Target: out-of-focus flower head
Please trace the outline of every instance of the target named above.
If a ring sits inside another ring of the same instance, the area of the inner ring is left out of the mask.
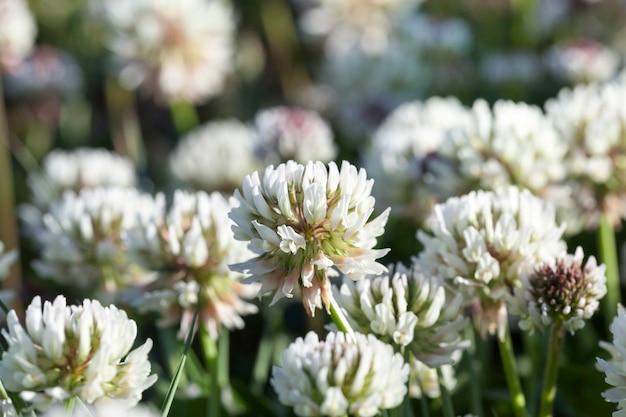
[[[33,46],[37,32],[37,28],[36,23],[26,1],[22,0],[0,0],[0,68],[5,67],[9,69],[20,62],[31,50]]]
[[[410,362],[409,387],[409,395],[413,398],[422,398],[424,394],[427,398],[435,399],[441,397],[441,387],[437,368],[433,368],[422,362],[413,358]],[[453,365],[448,364],[437,367],[442,371],[443,383],[448,390],[453,390],[457,383]]]
[[[253,130],[248,126],[234,119],[210,122],[197,128],[183,137],[177,147],[172,153],[169,160],[170,170],[177,179],[197,189],[209,192],[218,190],[226,192],[231,192],[241,184],[245,176],[262,167],[255,155],[256,136]]]
[[[356,334],[349,336],[342,333],[330,333],[325,340],[320,341],[315,333],[309,332],[304,339],[300,337],[282,353],[282,367],[274,366],[272,374],[271,383],[283,404],[293,407],[296,414],[300,416],[318,416],[341,417],[348,414],[357,417],[368,417],[377,415],[380,410],[394,408],[400,404],[407,392],[406,384],[409,370],[400,353],[394,353],[393,348],[370,335]]]
[[[67,407],[58,405],[53,406],[40,415],[40,417],[108,417],[125,414],[134,417],[157,417],[161,414],[152,408],[140,404],[129,408],[127,403],[119,401],[110,401],[106,402],[98,403],[88,407],[78,406],[74,407],[71,414],[68,414]]]
[[[612,387],[601,394],[609,402],[617,403],[617,410],[613,414],[614,417],[622,417],[626,416],[626,309],[620,303],[617,308],[617,315],[614,319],[610,327],[610,331],[613,336],[612,343],[600,341],[600,346],[607,350],[611,354],[611,358],[607,360],[597,358],[596,368],[605,374],[605,382]]]
[[[222,325],[230,329],[243,328],[244,322],[240,316],[257,312],[257,307],[242,300],[257,295],[259,287],[255,284],[241,284],[243,275],[230,270],[229,265],[249,259],[254,254],[249,251],[245,243],[234,239],[228,214],[235,203],[235,198],[227,199],[217,192],[210,194],[203,192],[190,193],[182,191],[175,191],[173,203],[167,214],[163,210],[148,218],[133,231],[129,232],[129,256],[145,268],[159,273],[160,278],[145,289],[145,294],[133,302],[142,311],[155,310],[162,313],[164,324],[180,323],[179,337],[184,338],[189,332],[196,305],[199,311],[199,322],[215,340]]]
[[[152,216],[164,203],[162,198],[155,198],[131,188],[96,188],[83,190],[78,194],[72,191],[66,191],[60,200],[52,204],[49,211],[43,216],[41,229],[36,233],[41,245],[41,257],[33,263],[33,268],[43,277],[49,278],[62,285],[84,288],[101,297],[113,296],[120,288],[145,283],[154,279],[154,275],[128,260],[125,250],[124,234],[137,226],[141,219]]]
[[[568,225],[568,232],[574,233],[584,229],[592,229],[598,226],[601,214],[605,214],[610,222],[615,226],[619,224],[626,207],[626,139],[626,81],[603,83],[595,83],[562,89],[556,98],[548,100],[545,105],[547,116],[551,118],[568,150],[562,163],[567,171],[567,178],[563,186],[566,192],[564,199],[562,195],[555,202],[563,207],[561,211],[564,220]]]
[[[371,333],[381,340],[392,345],[398,351],[408,350],[414,357],[432,367],[453,363],[453,355],[465,346],[461,333],[467,323],[462,314],[462,296],[447,294],[442,282],[437,277],[424,275],[417,265],[409,269],[401,264],[389,268],[391,272],[378,276],[370,276],[356,282],[345,278],[340,288],[333,287],[338,304],[347,315],[348,320],[356,332],[367,334]]]
[[[231,4],[225,0],[141,0],[126,2],[103,0],[104,11],[114,31],[109,45],[128,65],[120,74],[122,81],[132,87],[137,82],[144,85],[164,102],[183,101],[198,103],[219,94],[223,89],[227,78],[234,66],[234,47],[235,21]]]
[[[333,267],[355,279],[359,279],[368,274],[380,274],[388,270],[375,260],[387,254],[388,249],[374,249],[377,237],[383,234],[389,212],[389,208],[373,220],[369,220],[374,211],[374,198],[370,195],[373,183],[367,176],[365,169],[358,169],[345,160],[339,169],[333,161],[327,166],[318,161],[302,165],[292,161],[276,166],[268,166],[262,174],[255,172],[245,178],[242,189],[234,192],[240,204],[229,213],[235,224],[233,228],[236,239],[250,242],[250,248],[257,256],[246,262],[230,266],[235,270],[250,274],[249,281],[263,283],[262,293],[274,292],[273,303],[283,297],[292,297],[293,288],[299,286],[305,309],[309,315],[314,315],[316,308],[322,308],[322,301],[328,310],[330,305],[331,289],[328,277],[336,274]]]
[[[544,60],[548,68],[553,76],[558,79],[570,83],[574,83],[598,81],[606,81],[613,77],[616,73],[620,64],[621,59],[618,52],[602,44],[590,39],[581,39],[577,40],[572,40],[555,45],[549,49],[544,56]]]
[[[537,265],[530,275],[521,278],[522,286],[515,288],[516,298],[513,303],[514,311],[521,315],[520,328],[531,331],[538,330],[543,330],[555,322],[562,322],[566,331],[573,333],[584,326],[584,320],[589,320],[598,308],[600,299],[606,294],[606,265],[597,265],[595,257],[591,256],[583,266],[583,249],[579,246],[573,255],[564,253],[552,260],[547,260]]]
[[[488,332],[503,337],[507,322],[507,302],[513,294],[513,289],[521,285],[521,277],[531,272],[537,264],[555,257],[565,250],[565,244],[561,237],[564,227],[556,224],[554,206],[534,196],[527,190],[520,191],[517,187],[510,186],[490,191],[474,191],[461,197],[453,197],[435,207],[434,212],[426,222],[426,231],[419,230],[417,236],[424,248],[416,260],[425,272],[439,276],[452,288],[460,292],[468,305],[476,304],[481,312],[478,318],[480,330],[484,336]]]
[[[131,351],[137,335],[137,324],[127,317],[126,313],[113,305],[104,308],[97,300],[84,300],[82,305],[67,305],[64,296],[59,296],[52,302],[47,301],[42,304],[41,298],[37,295],[26,310],[25,325],[20,324],[16,312],[12,309],[7,316],[7,329],[1,330],[8,347],[2,355],[0,363],[0,378],[6,390],[19,393],[22,398],[41,410],[75,397],[88,404],[116,399],[125,402],[131,407],[140,401],[143,392],[157,380],[157,375],[150,375],[151,366],[147,356],[153,345],[149,338],[143,345]]]
[[[53,93],[63,96],[73,95],[81,89],[83,82],[83,75],[77,62],[70,54],[48,46],[39,46],[28,56],[8,71],[3,74],[6,86],[5,91],[8,97],[27,97],[40,94]]]
[[[11,267],[15,262],[18,258],[18,253],[17,248],[9,251],[5,251],[5,247],[4,243],[0,240],[0,280],[6,279],[9,274],[9,271]]]
[[[373,193],[379,206],[391,206],[395,215],[401,215],[420,221],[430,213],[432,206],[454,195],[459,195],[466,191],[465,181],[459,177],[456,161],[441,153],[443,143],[449,129],[457,127],[468,127],[472,121],[471,112],[455,98],[434,97],[422,102],[416,101],[403,104],[393,111],[373,135],[371,145],[362,157],[364,166],[369,174],[376,181]]]
[[[267,164],[284,162],[288,160],[294,160],[299,163],[304,163],[317,160],[324,162],[328,162],[334,159],[337,154],[337,147],[334,142],[333,132],[327,122],[315,112],[299,108],[281,106],[260,110],[255,117],[255,127],[258,138],[256,151],[260,158]]]

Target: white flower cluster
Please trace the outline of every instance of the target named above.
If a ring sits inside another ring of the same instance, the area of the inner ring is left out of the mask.
[[[147,218],[157,211],[162,202],[133,188],[95,188],[82,190],[79,194],[69,191],[64,192],[61,200],[53,203],[49,211],[43,216],[41,229],[36,233],[42,247],[40,257],[32,266],[41,276],[52,279],[60,284],[86,288],[101,296],[113,294],[121,287],[140,284],[152,280],[153,276],[129,261],[124,251],[126,245],[124,234],[136,227],[141,218]]]
[[[597,265],[595,257],[591,256],[583,266],[583,260],[584,254],[582,248],[578,247],[573,255],[564,253],[553,259],[537,265],[534,271],[521,279],[522,286],[515,288],[516,299],[513,304],[519,306],[519,313],[522,317],[519,324],[521,329],[533,331],[536,329],[543,330],[554,322],[559,321],[563,323],[565,330],[573,332],[585,326],[584,320],[589,320],[598,308],[600,299],[605,295],[607,290],[606,285],[605,265]]]
[[[374,250],[377,237],[383,234],[390,210],[385,211],[373,220],[369,220],[374,211],[374,198],[370,195],[373,181],[368,180],[364,169],[359,170],[345,160],[339,169],[333,161],[327,166],[318,161],[302,165],[290,160],[284,164],[267,167],[261,177],[257,171],[245,178],[241,192],[237,189],[234,193],[240,204],[230,212],[230,216],[235,222],[233,229],[236,239],[250,242],[250,248],[257,256],[244,263],[231,266],[235,270],[251,274],[250,281],[263,282],[262,292],[275,292],[273,303],[284,296],[291,297],[294,286],[299,285],[307,314],[313,315],[316,308],[329,307],[331,292],[328,276],[335,273],[333,266],[354,279],[358,279],[368,274],[381,274],[387,269],[375,261],[387,253],[388,249]]]
[[[396,407],[401,403],[407,392],[406,384],[409,370],[400,353],[395,353],[392,347],[380,341],[373,336],[356,333],[353,337],[340,333],[330,333],[325,340],[320,341],[315,333],[309,332],[304,339],[299,338],[284,351],[282,357],[282,367],[274,366],[272,374],[271,383],[283,404],[294,407],[294,412],[300,416],[318,416],[341,417],[348,414],[357,417],[375,416],[382,410]]]
[[[409,396],[413,398],[422,398],[424,395],[429,398],[433,399],[441,397],[441,386],[437,368],[433,368],[418,360],[414,359],[410,363],[409,388]],[[439,366],[443,379],[443,384],[448,390],[452,390],[456,386],[457,382],[455,377],[453,365],[448,365]]]
[[[3,66],[10,67],[19,63],[31,50],[33,46],[37,32],[37,28],[35,20],[29,9],[27,1],[22,0],[0,0],[0,68]]]
[[[256,140],[255,131],[244,124],[234,119],[210,122],[195,129],[182,138],[179,144],[170,156],[169,161],[170,170],[177,179],[195,188],[209,192],[219,190],[231,192],[241,184],[245,176],[262,167],[255,155]]]
[[[547,115],[551,118],[564,142],[568,145],[568,151],[563,162],[568,174],[565,186],[570,203],[563,210],[565,220],[573,233],[583,228],[593,228],[597,226],[601,212],[605,214],[613,224],[618,224],[624,212],[626,197],[626,120],[626,81],[600,84],[577,85],[574,89],[563,89],[556,98],[548,100],[545,105]]]
[[[366,334],[371,333],[383,341],[392,345],[398,352],[406,348],[417,359],[432,367],[453,363],[453,355],[465,346],[461,333],[467,322],[462,315],[462,299],[460,295],[453,296],[447,295],[444,287],[437,277],[426,276],[416,265],[409,269],[400,263],[390,268],[390,272],[379,276],[370,276],[356,282],[345,278],[340,288],[333,287],[337,301],[346,314],[350,323],[355,331]]]
[[[183,338],[188,334],[196,305],[199,309],[199,321],[213,338],[217,339],[221,324],[230,329],[244,327],[242,315],[256,313],[257,307],[245,302],[241,298],[252,298],[258,294],[258,285],[247,285],[239,282],[244,276],[229,269],[229,265],[249,259],[254,254],[248,251],[245,243],[234,239],[228,214],[235,203],[234,197],[228,200],[217,192],[210,194],[203,192],[190,193],[179,190],[175,192],[172,205],[166,214],[162,205],[153,217],[146,218],[133,230],[128,233],[128,256],[145,268],[159,274],[160,278],[145,289],[146,293],[133,302],[143,311],[154,310],[163,313],[164,324],[180,322],[179,337]]]
[[[317,160],[324,162],[328,162],[334,159],[337,153],[337,149],[330,126],[315,112],[299,108],[280,106],[259,111],[255,117],[255,127],[258,137],[257,151],[262,159],[267,164],[276,163],[291,160],[301,163]]]
[[[122,81],[132,83],[141,82],[155,92],[156,96],[167,102],[176,101],[201,102],[220,93],[223,89],[227,77],[233,69],[235,21],[230,3],[222,0],[137,0],[120,5],[118,1],[110,0],[103,0],[103,6],[113,30],[110,46],[121,58],[128,61],[131,65],[121,72]],[[145,70],[144,79],[140,75]]]
[[[461,197],[454,197],[435,207],[434,212],[426,223],[427,231],[418,231],[417,237],[424,247],[418,258],[418,262],[426,273],[438,276],[460,292],[468,304],[479,303],[484,315],[480,320],[482,332],[503,334],[507,321],[505,304],[513,289],[521,284],[520,278],[532,271],[536,264],[557,256],[565,250],[565,243],[561,239],[564,228],[556,223],[554,206],[534,196],[527,190],[522,191],[512,186],[489,191],[474,191]]]
[[[20,324],[15,310],[10,310],[7,319],[8,331],[3,329],[2,334],[8,346],[2,355],[0,363],[0,379],[7,390],[15,392],[38,409],[45,409],[52,405],[76,397],[88,404],[115,399],[124,401],[130,406],[137,404],[142,397],[142,393],[156,381],[157,375],[150,375],[151,366],[147,356],[153,345],[149,338],[143,345],[131,351],[137,335],[137,324],[127,317],[126,313],[114,306],[104,307],[96,300],[84,300],[82,305],[67,305],[64,296],[59,296],[52,302],[43,303],[37,295],[26,310],[25,326]]]
[[[159,417],[161,414],[155,410],[146,406],[139,405],[129,408],[124,402],[116,401],[110,401],[96,404],[87,408],[79,406],[74,407],[70,415],[65,406],[56,405],[40,414],[40,417],[107,417],[123,415],[132,415],[132,417]]]
[[[576,39],[557,44],[550,48],[545,54],[544,59],[548,68],[554,77],[558,79],[573,83],[601,81],[606,81],[615,75],[620,65],[621,58],[616,50],[590,39]]]
[[[33,175],[28,178],[28,184],[31,190],[35,204],[40,207],[46,208],[54,201],[59,199],[65,190],[72,190],[78,192],[84,188],[111,187],[133,188],[137,182],[135,167],[132,160],[102,148],[79,148],[69,151],[56,149],[47,154],[42,163],[42,175]]]
[[[606,375],[605,382],[613,387],[601,394],[609,402],[617,403],[617,411],[613,412],[613,417],[626,417],[626,309],[620,304],[617,308],[617,315],[614,319],[610,327],[610,331],[613,336],[613,343],[601,342],[599,344],[611,354],[611,358],[608,361],[597,357],[597,368]]]

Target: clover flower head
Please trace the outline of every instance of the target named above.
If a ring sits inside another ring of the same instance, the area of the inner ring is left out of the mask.
[[[71,414],[68,414],[66,407],[58,405],[53,406],[40,415],[40,417],[109,417],[122,414],[129,414],[135,417],[156,417],[160,415],[157,411],[147,406],[139,404],[130,408],[124,402],[116,401],[106,401],[108,402],[99,403],[89,407],[74,407]]]
[[[620,57],[618,52],[609,47],[590,39],[573,39],[555,45],[548,50],[544,57],[546,63],[548,68],[554,77],[563,81],[574,83],[601,81],[606,81],[615,75],[620,65]]]
[[[258,137],[257,152],[261,158],[269,163],[278,163],[289,160],[294,160],[299,163],[305,163],[316,160],[327,162],[334,159],[337,153],[337,148],[334,142],[332,131],[328,123],[315,112],[299,108],[280,106],[261,110],[255,117],[255,126]]]
[[[272,374],[271,383],[283,404],[294,407],[294,412],[300,416],[321,416],[340,417],[347,414],[357,417],[376,416],[380,410],[396,407],[401,403],[407,392],[406,384],[409,370],[400,353],[395,353],[392,347],[370,335],[356,333],[353,337],[340,333],[330,333],[325,340],[319,340],[315,332],[309,332],[304,339],[300,337],[284,351],[282,357],[282,367],[274,366]]]
[[[234,198],[227,199],[221,193],[191,192],[176,190],[172,204],[167,213],[163,207],[153,216],[140,223],[137,228],[128,233],[128,252],[130,257],[145,268],[158,274],[159,278],[144,289],[144,294],[132,302],[143,311],[159,311],[164,317],[163,324],[180,323],[179,337],[184,338],[189,332],[196,305],[199,309],[199,323],[206,328],[212,337],[217,338],[221,324],[230,329],[243,328],[244,322],[240,316],[257,312],[257,307],[242,300],[258,295],[258,284],[243,284],[239,281],[245,276],[230,269],[228,265],[249,259],[252,255],[245,243],[234,239],[231,229],[232,222],[227,215],[236,202]]]
[[[596,368],[605,374],[605,382],[612,387],[601,394],[609,402],[617,403],[617,410],[613,414],[614,417],[622,417],[626,416],[626,325],[626,309],[620,303],[617,307],[617,314],[612,323],[609,329],[613,337],[612,343],[604,342],[600,342],[601,347],[605,349],[612,355],[608,360],[597,358]]]
[[[590,319],[599,306],[599,301],[606,293],[606,265],[597,265],[595,257],[591,256],[583,266],[583,249],[579,246],[573,255],[564,253],[553,260],[547,260],[540,264],[527,276],[522,278],[522,286],[515,289],[516,298],[514,302],[518,307],[521,316],[520,327],[525,330],[543,330],[556,321],[562,322],[565,329],[573,333],[584,326],[584,320]]]
[[[119,1],[103,0],[103,13],[113,29],[109,47],[128,64],[120,73],[121,81],[131,87],[142,85],[164,102],[179,101],[199,103],[222,92],[228,76],[233,70],[235,22],[230,2],[219,0],[183,0],[179,1],[157,0],[136,1],[120,6]]]
[[[413,358],[410,363],[409,386],[409,395],[413,398],[422,398],[424,395],[429,398],[433,399],[441,397],[441,387],[437,368],[441,370],[443,382],[448,390],[453,390],[457,383],[453,365],[449,364],[445,364],[436,368],[431,367],[417,359]]]
[[[124,237],[127,232],[136,227],[141,218],[152,216],[164,203],[162,198],[156,198],[132,188],[96,188],[83,190],[78,194],[72,191],[66,191],[60,200],[53,203],[48,212],[44,214],[38,236],[42,247],[40,259],[36,260],[33,265],[36,271],[42,276],[53,280],[63,285],[72,285],[95,291],[101,296],[112,295],[124,287],[149,282],[154,276],[128,260],[125,250],[126,244]]]
[[[19,63],[31,50],[33,46],[37,32],[37,28],[35,20],[29,9],[27,1],[22,0],[0,0],[0,67],[4,66],[11,67]]]
[[[256,141],[255,133],[250,127],[234,119],[209,122],[195,129],[183,137],[178,145],[169,158],[170,169],[176,179],[196,189],[210,192],[218,190],[226,192],[231,192],[238,187],[246,176],[261,166],[254,153]]]
[[[328,276],[336,274],[331,266],[357,280],[368,274],[379,274],[387,271],[384,266],[376,262],[377,258],[384,256],[389,250],[375,250],[376,238],[382,234],[389,214],[389,209],[370,221],[370,217],[374,211],[374,198],[370,195],[373,184],[372,180],[367,179],[366,172],[344,161],[340,170],[333,161],[326,166],[318,161],[302,165],[292,161],[276,166],[268,166],[260,178],[258,171],[246,177],[241,191],[235,190],[235,196],[239,201],[239,206],[231,209],[230,216],[235,223],[233,230],[236,239],[250,242],[249,246],[257,256],[244,263],[230,265],[234,270],[250,274],[249,281],[263,283],[262,293],[274,292],[273,303],[283,297],[292,297],[292,291],[296,285],[300,287],[304,306],[309,315],[313,315],[316,308],[329,307],[331,292]]]
[[[150,375],[151,366],[147,356],[153,345],[150,339],[138,348],[131,350],[137,335],[137,324],[127,317],[126,313],[113,305],[104,308],[97,300],[84,300],[82,305],[67,305],[64,296],[59,296],[52,302],[47,301],[42,305],[41,297],[36,296],[26,310],[25,324],[21,325],[15,311],[11,310],[7,317],[7,328],[1,331],[8,346],[0,361],[0,379],[7,390],[19,393],[22,398],[41,410],[75,396],[89,405],[114,399],[126,402],[130,406],[137,404],[142,397],[142,393],[156,381],[157,375]]]
[[[505,187],[490,191],[474,191],[460,197],[453,197],[435,207],[434,212],[426,223],[427,229],[418,231],[418,239],[425,248],[417,257],[417,261],[425,273],[439,276],[448,285],[462,294],[467,305],[478,303],[483,315],[481,322],[481,332],[502,335],[507,322],[506,303],[513,294],[513,288],[521,286],[521,277],[529,273],[538,263],[557,256],[565,250],[565,244],[561,237],[565,226],[556,224],[554,207],[526,190],[520,190],[516,187]]]
[[[383,341],[392,345],[398,351],[406,349],[422,362],[432,367],[453,363],[454,354],[466,346],[460,334],[467,323],[462,314],[462,297],[448,294],[438,277],[429,276],[420,271],[418,266],[408,268],[401,264],[389,267],[389,272],[378,276],[369,276],[357,282],[345,278],[340,288],[333,287],[337,301],[347,316],[354,330],[366,334],[371,333]]]

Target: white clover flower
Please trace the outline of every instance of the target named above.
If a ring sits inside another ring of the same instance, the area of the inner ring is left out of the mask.
[[[326,121],[317,113],[303,109],[281,106],[260,110],[255,117],[255,127],[258,138],[257,152],[267,164],[283,162],[289,160],[294,160],[299,163],[305,163],[316,160],[328,162],[334,159],[337,154],[337,147],[334,141],[332,130]]]
[[[484,316],[479,318],[482,333],[497,333],[501,337],[506,327],[506,302],[513,294],[513,288],[521,286],[521,277],[532,271],[537,264],[557,256],[565,250],[565,244],[561,237],[564,227],[556,224],[554,206],[534,196],[527,190],[520,191],[517,187],[506,187],[491,191],[474,191],[461,197],[454,197],[435,207],[434,212],[426,223],[427,231],[418,231],[418,239],[425,247],[416,260],[426,273],[438,276],[463,295],[467,304],[478,303]]]
[[[220,0],[137,0],[120,6],[119,1],[103,0],[104,10],[113,29],[113,34],[110,44],[112,50],[131,65],[121,72],[122,82],[134,83],[137,76],[133,73],[145,71],[144,75],[143,84],[155,93],[157,97],[166,102],[177,101],[201,102],[220,93],[224,88],[226,79],[233,69],[235,24],[232,8],[229,2]]]
[[[163,324],[180,323],[179,337],[183,338],[188,334],[196,305],[199,309],[198,320],[216,340],[222,325],[230,329],[245,327],[242,315],[257,313],[257,307],[242,300],[255,297],[260,289],[257,284],[243,284],[239,281],[245,276],[231,270],[228,265],[246,260],[255,255],[248,250],[245,243],[234,239],[231,229],[233,223],[227,215],[237,202],[234,198],[227,199],[217,192],[210,194],[203,192],[190,193],[179,190],[175,192],[172,205],[166,214],[164,208],[139,224],[136,229],[128,233],[128,249],[129,257],[147,269],[159,274],[159,279],[144,289],[146,293],[132,302],[142,311],[155,310],[163,314]]]
[[[462,339],[461,333],[467,323],[462,314],[462,299],[460,295],[455,296],[447,295],[444,287],[437,277],[427,276],[416,265],[409,269],[401,264],[396,264],[389,273],[378,276],[369,276],[357,282],[345,278],[340,288],[333,287],[338,304],[347,315],[348,320],[355,331],[366,334],[371,333],[381,340],[392,345],[398,351],[408,350],[416,358],[432,367],[453,363],[454,353],[467,346]]]
[[[603,398],[610,402],[617,403],[617,411],[613,412],[613,417],[626,417],[626,314],[626,310],[623,305],[618,304],[617,309],[617,314],[610,327],[610,331],[613,336],[613,343],[600,342],[601,347],[605,348],[611,355],[611,359],[605,360],[598,357],[596,366],[598,370],[606,374],[605,382],[613,387],[602,393]]]
[[[626,100],[626,81],[601,84],[578,85],[573,89],[564,89],[560,91],[558,97],[547,101],[545,105],[547,114],[553,121],[563,141],[569,147],[563,163],[567,171],[567,180],[564,185],[566,192],[564,200],[562,194],[557,196],[554,203],[562,205],[562,215],[568,224],[568,232],[574,233],[583,229],[591,229],[597,227],[600,216],[603,212],[614,225],[618,225],[624,213],[626,190],[626,164],[624,155],[626,151],[626,109],[623,104]]]
[[[15,392],[38,409],[43,410],[56,403],[61,403],[73,396],[88,404],[116,399],[126,402],[130,406],[137,404],[142,397],[142,393],[156,381],[157,375],[150,375],[151,366],[147,356],[153,345],[149,338],[143,345],[131,351],[137,335],[137,324],[127,317],[126,313],[113,305],[104,308],[97,300],[84,300],[82,305],[67,305],[64,296],[58,296],[52,303],[48,301],[42,304],[41,298],[37,295],[26,310],[25,325],[20,324],[16,312],[12,309],[7,316],[8,331],[3,329],[2,334],[8,346],[2,355],[0,363],[0,379],[7,390]]]
[[[0,0],[0,69],[2,66],[11,67],[18,64],[31,50],[33,46],[37,32],[37,28],[35,20],[25,0]]]
[[[209,192],[219,190],[231,192],[241,184],[245,176],[253,172],[261,167],[260,162],[255,155],[256,137],[253,129],[235,119],[211,122],[197,128],[183,137],[169,159],[170,170],[177,179],[197,189]]]
[[[584,320],[589,320],[598,308],[600,299],[605,295],[607,290],[606,285],[605,265],[597,265],[595,257],[591,256],[583,266],[584,254],[582,248],[578,246],[574,255],[563,253],[555,259],[549,259],[537,265],[530,275],[521,278],[522,286],[515,288],[516,299],[513,304],[513,310],[521,315],[520,328],[532,331],[536,329],[543,330],[554,322],[559,321],[563,323],[565,330],[573,333],[584,326]]]
[[[443,143],[441,153],[457,161],[460,174],[468,181],[474,182],[478,188],[492,190],[502,186],[515,185],[528,189],[538,194],[551,184],[564,178],[566,173],[562,161],[567,151],[567,142],[560,137],[551,122],[543,113],[539,107],[507,101],[497,101],[492,108],[483,100],[477,100],[471,110],[472,122],[448,132],[450,138]]]
[[[41,258],[34,262],[33,267],[42,277],[49,278],[62,285],[69,285],[94,291],[100,296],[113,295],[121,287],[146,283],[154,278],[151,274],[129,261],[125,253],[124,234],[136,227],[141,218],[147,218],[153,215],[164,203],[162,198],[155,198],[131,188],[96,188],[82,190],[79,194],[69,191],[65,192],[61,200],[53,203],[49,211],[43,216],[41,229],[36,233],[41,245]]]
[[[413,398],[420,398],[424,395],[429,398],[433,399],[441,397],[441,387],[437,368],[433,368],[422,362],[414,358],[410,363],[409,388],[409,395]],[[449,390],[453,390],[457,383],[453,366],[449,364],[438,367],[441,371],[445,387]]]
[[[300,416],[320,416],[341,417],[348,414],[357,417],[376,416],[379,410],[393,408],[400,404],[407,392],[406,384],[410,368],[404,362],[401,354],[394,352],[393,348],[370,335],[356,333],[353,337],[340,333],[330,333],[325,340],[320,341],[314,332],[309,332],[304,339],[300,337],[282,353],[282,367],[274,366],[272,374],[271,383],[283,404],[293,407],[296,414]]]
[[[74,406],[71,414],[68,414],[66,407],[57,405],[53,406],[40,415],[40,417],[109,417],[119,415],[132,415],[132,417],[157,417],[161,415],[158,411],[150,407],[142,405],[136,405],[130,409],[126,403],[112,400],[90,406],[86,408],[78,405]]]
[[[544,60],[553,76],[558,79],[574,83],[584,82],[603,81],[608,80],[615,75],[620,65],[620,57],[618,52],[610,48],[590,39],[574,39],[555,45],[549,49],[544,56]]]
[[[335,274],[333,267],[355,279],[359,279],[368,274],[378,274],[386,272],[386,268],[375,260],[387,254],[388,249],[374,249],[376,238],[382,234],[389,214],[388,209],[373,220],[368,221],[374,210],[374,199],[370,194],[374,182],[367,179],[365,169],[358,169],[345,160],[339,169],[333,161],[327,166],[318,161],[302,165],[291,160],[276,167],[268,166],[260,178],[258,171],[246,177],[241,191],[235,190],[235,196],[241,204],[229,213],[236,225],[232,227],[237,240],[250,241],[250,247],[257,256],[246,262],[230,266],[235,270],[250,274],[249,281],[263,283],[261,293],[274,292],[273,303],[283,297],[292,297],[292,291],[296,285],[300,287],[304,307],[309,315],[314,315],[316,308],[321,308],[323,302],[328,310],[331,294],[328,277]]]
[[[450,129],[470,126],[472,119],[470,111],[455,98],[433,97],[423,102],[415,101],[403,104],[393,111],[373,135],[371,144],[363,158],[364,166],[369,174],[375,181],[373,192],[379,204],[392,207],[394,213],[399,213],[419,221],[429,214],[433,205],[455,195],[464,193],[468,186],[458,172],[455,155],[445,155],[440,151]]]

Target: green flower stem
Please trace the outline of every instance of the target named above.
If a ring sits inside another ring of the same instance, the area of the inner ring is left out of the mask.
[[[75,396],[71,396],[65,403],[65,408],[67,416],[71,416],[72,415],[76,399],[76,397]]]
[[[329,306],[328,306],[331,318],[337,327],[341,332],[353,335],[354,331],[350,325],[347,319],[341,310],[339,306],[336,305],[336,301],[331,293],[330,299]]]
[[[196,109],[193,104],[185,101],[179,101],[170,103],[170,110],[173,122],[177,133],[180,137],[187,133],[199,124],[199,118]]]
[[[550,339],[548,348],[548,352],[546,368],[540,406],[539,417],[551,417],[552,413],[553,403],[556,395],[557,387],[556,385],[558,369],[558,360],[564,338],[563,321],[557,321],[552,325]]]
[[[221,408],[220,400],[219,373],[219,364],[217,344],[204,326],[200,325],[199,328],[199,334],[202,348],[206,363],[206,366],[209,373],[209,390],[210,394],[209,403],[209,407],[207,407],[207,417],[219,417]]]
[[[485,415],[482,403],[482,395],[480,375],[477,369],[481,365],[477,355],[477,348],[476,344],[477,342],[473,326],[466,326],[465,333],[466,340],[470,341],[466,356],[471,380],[470,386],[472,409],[474,415],[480,417]]]
[[[497,337],[501,358],[508,387],[510,391],[513,410],[516,417],[528,417],[526,406],[526,402],[524,394],[522,390],[517,369],[511,338],[510,330],[507,325],[504,338]]]
[[[619,273],[617,249],[614,230],[606,215],[602,214],[600,222],[598,232],[599,262],[606,264],[607,293],[603,301],[605,321],[611,323],[616,313],[617,304],[621,302],[621,291],[619,277]]]
[[[445,384],[445,382],[441,367],[437,367],[437,372],[440,389],[441,395],[443,402],[442,406],[443,408],[443,413],[444,417],[455,417],[451,396]],[[424,393],[421,394],[424,395]]]

